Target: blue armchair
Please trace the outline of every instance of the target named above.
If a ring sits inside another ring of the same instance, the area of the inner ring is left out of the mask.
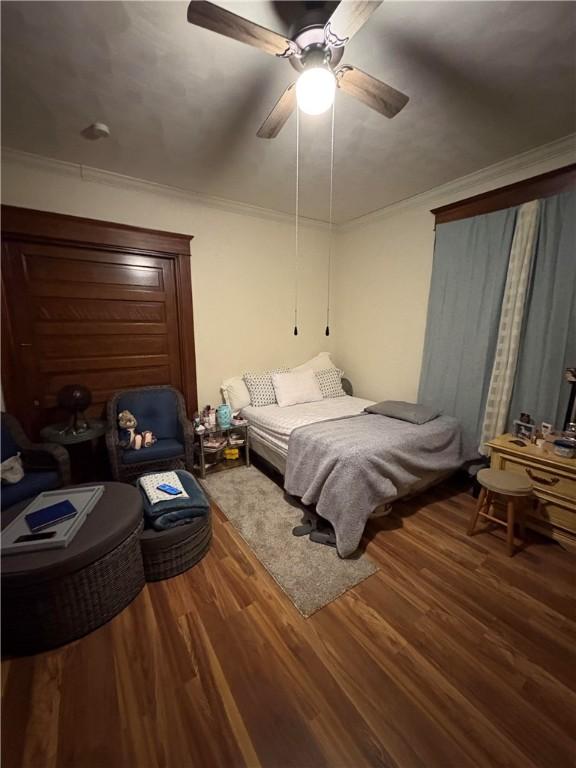
[[[106,439],[113,479],[123,481],[131,481],[148,472],[176,469],[193,470],[194,433],[192,424],[187,418],[184,400],[180,392],[169,386],[153,386],[116,392],[107,405],[108,430]],[[152,446],[138,450],[121,447],[118,431],[118,414],[125,410],[131,411],[138,423],[137,432],[152,431],[158,440]]]
[[[2,412],[1,417],[1,438],[0,453],[2,462],[20,452],[25,472],[23,479],[16,483],[2,485],[0,506],[2,510],[6,509],[24,500],[34,497],[44,491],[52,490],[71,483],[70,462],[67,450],[58,445],[49,443],[35,444],[30,441],[15,418],[6,413]]]

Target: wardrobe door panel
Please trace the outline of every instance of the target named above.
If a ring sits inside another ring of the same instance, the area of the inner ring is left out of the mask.
[[[7,408],[15,413],[32,432],[63,415],[57,408],[57,392],[66,384],[83,384],[91,390],[93,399],[89,414],[101,416],[107,400],[114,391],[126,388],[159,384],[170,384],[190,395],[190,370],[183,376],[182,347],[188,342],[179,310],[186,297],[178,294],[181,282],[176,273],[180,262],[173,254],[137,253],[104,245],[41,241],[36,237],[20,237],[4,240],[3,263],[4,318],[10,338],[10,382],[3,379]]]

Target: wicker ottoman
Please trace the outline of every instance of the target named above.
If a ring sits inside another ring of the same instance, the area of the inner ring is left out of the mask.
[[[184,470],[175,470],[177,475],[189,497],[176,497],[151,505],[144,490],[140,489],[143,501],[145,518],[150,521],[140,536],[146,581],[155,581],[169,578],[185,571],[201,560],[209,549],[212,535],[211,517],[209,503],[201,487],[192,474]],[[162,531],[148,526],[157,524],[160,515],[175,512],[198,515],[187,522]]]
[[[146,581],[155,581],[169,578],[186,571],[202,559],[209,549],[212,535],[211,516],[209,512],[206,516],[200,517],[187,524],[164,531],[158,531],[151,529],[147,529],[142,532],[140,539]]]
[[[105,483],[105,492],[71,543],[68,548],[2,556],[2,649],[4,654],[15,655],[38,652],[67,643],[88,633],[111,619],[133,600],[145,584],[140,542],[143,516],[140,493],[133,487],[119,483]],[[2,528],[6,526],[26,504],[26,502],[2,513]]]

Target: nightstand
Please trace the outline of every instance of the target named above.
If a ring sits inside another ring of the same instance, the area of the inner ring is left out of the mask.
[[[195,464],[201,478],[205,478],[208,473],[239,466],[250,466],[250,431],[249,424],[243,425],[232,425],[226,428],[216,427],[208,429],[202,434],[195,433],[194,439],[195,443]],[[221,448],[211,448],[206,446],[205,442],[208,437],[225,438],[226,442]],[[224,448],[239,448],[239,459],[226,459],[224,455]]]

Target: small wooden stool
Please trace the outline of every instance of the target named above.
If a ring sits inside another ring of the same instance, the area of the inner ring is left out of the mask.
[[[515,551],[514,536],[514,529],[516,513],[515,500],[532,494],[532,486],[529,479],[515,473],[501,470],[489,469],[481,469],[477,475],[477,480],[482,487],[480,493],[476,509],[472,517],[467,533],[469,535],[474,535],[479,516],[507,528],[507,543],[509,556],[513,556]],[[506,520],[501,520],[490,513],[495,494],[505,498],[506,506]],[[524,541],[524,522],[523,515],[519,522],[521,536]]]

